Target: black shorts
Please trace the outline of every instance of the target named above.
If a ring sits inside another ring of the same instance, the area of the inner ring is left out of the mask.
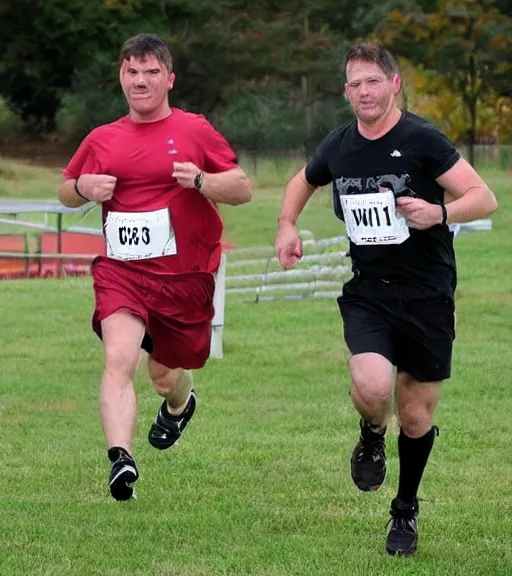
[[[387,358],[399,371],[405,371],[417,380],[423,382],[434,382],[450,378],[453,341],[455,337],[454,301],[452,296],[440,293],[428,294],[419,286],[414,284],[392,283],[377,279],[355,277],[345,284],[342,295],[337,299],[343,321],[345,341],[352,355],[370,352],[377,353]]]

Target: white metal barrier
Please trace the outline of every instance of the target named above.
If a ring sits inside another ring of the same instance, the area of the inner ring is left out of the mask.
[[[251,294],[253,303],[278,299],[296,299],[308,297],[317,298],[334,297],[340,293],[344,280],[350,272],[350,267],[343,263],[347,257],[347,242],[344,236],[315,240],[311,232],[301,231],[301,236],[303,243],[303,256],[296,268],[286,271],[282,269],[271,246],[238,249],[223,255],[216,276],[216,285],[214,297],[215,315],[213,319],[210,352],[210,358],[219,359],[223,357],[223,336],[225,301],[226,295],[237,295],[246,298]]]
[[[315,240],[311,232],[304,230],[299,233],[302,239],[304,254],[296,268],[283,271],[271,246],[264,246],[234,250],[227,255],[223,254],[217,275],[214,299],[215,315],[212,324],[212,333],[210,358],[223,358],[222,336],[224,323],[225,295],[241,296],[253,295],[252,302],[259,302],[279,299],[326,298],[334,298],[340,294],[344,282],[350,274],[350,267],[347,262],[348,255],[346,237],[340,236]],[[449,225],[455,237],[464,231],[492,229],[492,220],[476,220],[471,222]]]
[[[348,243],[344,235],[316,240],[311,232],[304,230],[299,233],[302,240],[303,256],[295,268],[290,270],[282,270],[272,246],[236,250],[228,254],[225,293],[231,295],[252,295],[255,302],[267,301],[277,299],[291,299],[329,297],[339,293],[346,278],[350,271],[350,266],[346,263]]]
[[[216,276],[216,282],[214,296],[214,317],[212,321],[212,329],[210,347],[210,358],[219,359],[223,358],[223,335],[224,319],[225,297],[226,273],[226,254],[222,253],[221,260]]]

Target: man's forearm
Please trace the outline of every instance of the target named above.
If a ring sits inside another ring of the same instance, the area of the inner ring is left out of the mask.
[[[457,223],[467,222],[488,216],[496,210],[498,206],[494,194],[485,186],[477,186],[468,189],[466,193],[460,198],[446,204],[448,223]]]
[[[281,211],[278,219],[279,223],[289,223],[295,225],[301,213],[309,199],[312,195],[316,188],[308,183],[305,176],[305,170],[303,169],[290,180],[285,189]]]
[[[203,183],[200,190],[203,195],[214,202],[235,205],[246,203],[250,201],[252,197],[252,185],[242,169],[236,168],[225,172],[212,174],[208,173],[204,173]]]
[[[87,203],[89,201],[80,197],[75,191],[74,184],[75,186],[75,179],[69,179],[61,183],[59,187],[58,192],[58,198],[61,203],[68,207],[79,207]]]

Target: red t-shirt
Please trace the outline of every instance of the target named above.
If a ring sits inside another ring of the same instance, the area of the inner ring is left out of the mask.
[[[176,254],[141,260],[131,260],[124,263],[132,269],[157,273],[213,272],[218,268],[221,252],[222,221],[215,205],[197,190],[180,186],[172,175],[174,162],[192,162],[206,173],[217,173],[226,171],[237,167],[237,157],[225,139],[203,116],[185,112],[172,107],[172,114],[163,120],[151,123],[135,123],[127,116],[112,123],[95,128],[83,141],[63,172],[65,179],[76,179],[82,174],[108,174],[118,178],[112,200],[102,204],[103,223],[109,211],[130,212],[143,212],[168,208],[176,242]]]

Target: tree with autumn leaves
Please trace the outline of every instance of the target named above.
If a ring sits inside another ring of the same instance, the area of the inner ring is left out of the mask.
[[[512,61],[510,57],[512,45],[512,19],[509,14],[501,11],[493,0],[438,0],[430,13],[421,9],[404,12],[396,9],[388,13],[385,21],[378,31],[378,35],[394,52],[418,66],[423,76],[418,83],[423,94],[433,97],[430,103],[437,105],[437,120],[444,121],[439,116],[439,111],[458,124],[459,134],[468,146],[470,163],[474,163],[474,145],[481,139],[495,142],[505,135],[510,138],[512,132],[503,129],[510,119],[510,98],[512,94]],[[489,116],[489,110],[494,110],[491,126],[485,125],[484,118]]]

